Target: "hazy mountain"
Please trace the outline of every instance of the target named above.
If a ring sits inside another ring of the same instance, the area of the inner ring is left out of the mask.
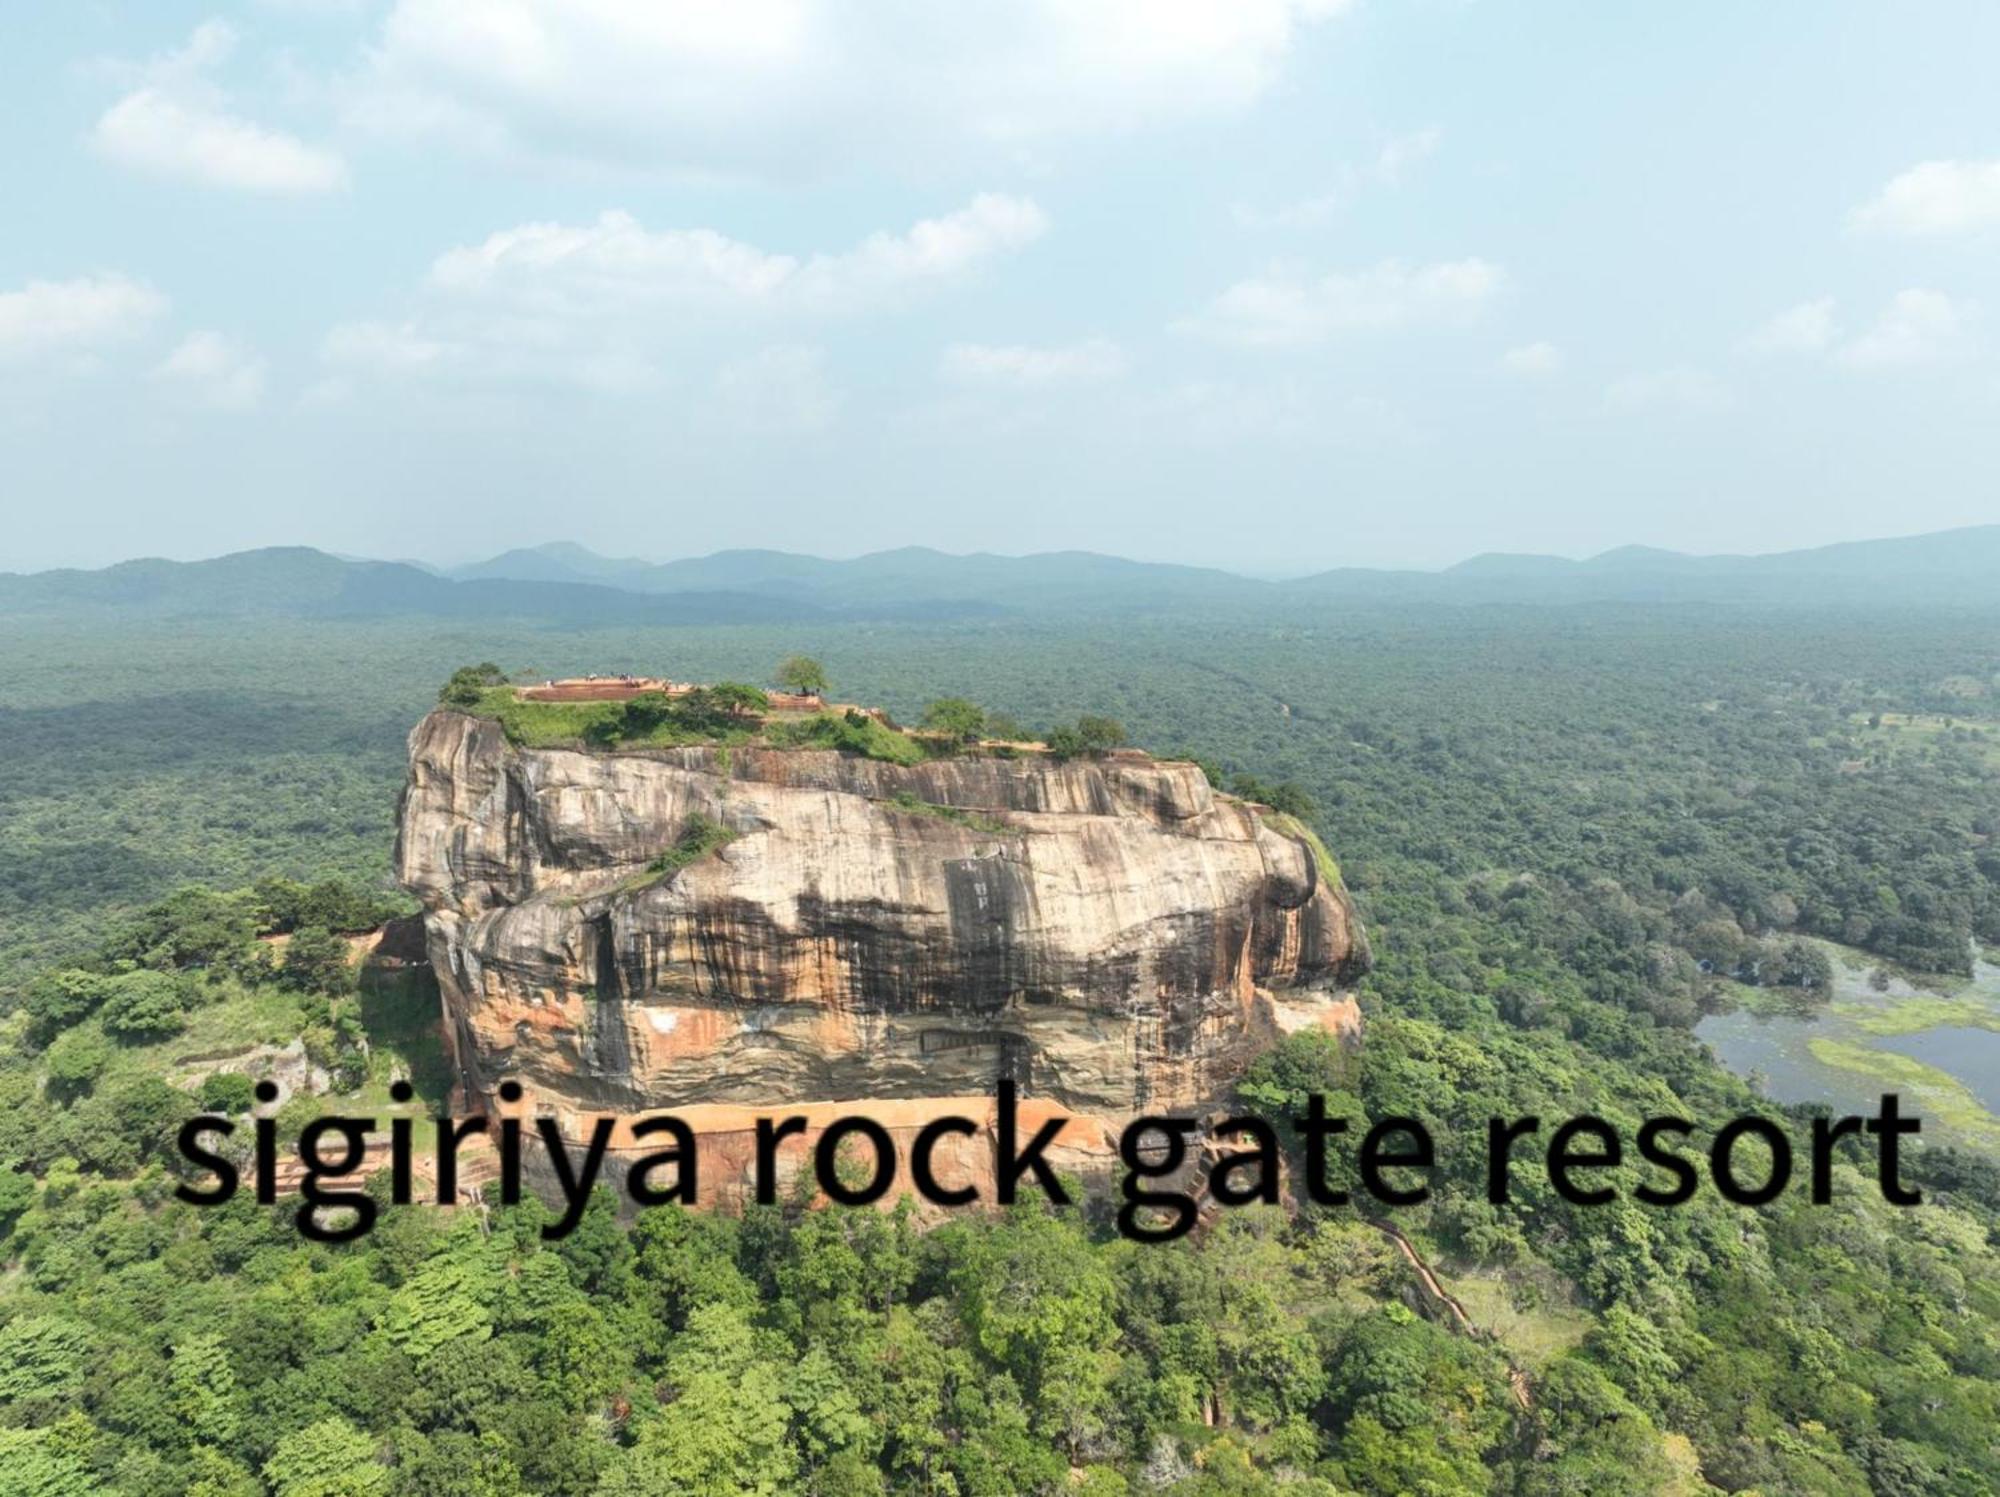
[[[604,558],[572,544],[558,543],[503,554],[455,571],[453,576],[541,580],[590,581],[653,593],[724,590],[809,599],[827,606],[871,606],[890,596],[913,602],[1030,606],[1054,600],[1132,603],[1198,594],[1253,595],[1264,585],[1217,569],[1140,562],[1079,550],[1015,557],[981,553],[956,555],[922,547],[906,547],[839,560],[766,549],[738,549],[657,564]]]
[[[1626,545],[1581,561],[1554,555],[1515,553],[1481,553],[1444,570],[1442,576],[1462,578],[1491,578],[1502,577],[1535,578],[1572,575],[1582,571],[1606,572],[1671,566],[1700,560],[1682,553],[1639,545]]]
[[[638,590],[651,590],[636,585],[638,577],[653,569],[653,564],[640,560],[603,557],[574,542],[556,541],[534,547],[511,550],[484,561],[442,570],[444,574],[458,580],[514,580],[618,585]]]
[[[1344,568],[1302,579],[1291,587],[1328,596],[1362,598],[1391,593],[1456,602],[1609,602],[1718,603],[1781,606],[1975,606],[2000,604],[2000,525],[1986,525],[1918,536],[1856,542],[1772,554],[1699,556],[1642,546],[1625,546],[1582,560],[1540,555],[1491,553],[1473,557],[1438,574],[1380,573]]]
[[[573,623],[775,622],[828,616],[826,611],[806,602],[745,593],[694,591],[658,596],[587,584],[486,579],[455,581],[408,564],[343,560],[309,548],[268,548],[194,563],[144,559],[94,571],[61,570],[32,574],[0,574],[0,615],[102,615],[136,617],[214,616],[377,617],[402,615],[464,618],[523,617]]]
[[[1090,552],[1066,551],[1015,557],[908,547],[837,560],[779,551],[743,549],[663,563],[602,557],[569,542],[516,550],[444,574],[412,563],[344,559],[304,547],[272,548],[190,563],[148,559],[96,570],[0,575],[0,615],[46,615],[85,610],[142,617],[199,615],[518,617],[582,624],[772,622],[818,619],[959,619],[1042,613],[1113,613],[1198,607],[1297,608],[1616,602],[1761,606],[1989,606],[2000,604],[2000,524],[1756,556],[1694,556],[1642,546],[1626,546],[1583,560],[1528,554],[1485,553],[1438,573],[1342,568],[1287,582],[1261,581],[1210,568],[1139,562]]]

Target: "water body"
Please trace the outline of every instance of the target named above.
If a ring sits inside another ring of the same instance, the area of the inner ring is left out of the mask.
[[[1722,1064],[1734,1073],[1755,1080],[1765,1096],[1782,1103],[1823,1102],[1841,1111],[1857,1111],[1871,1088],[1864,1079],[1850,1071],[1824,1065],[1810,1054],[1808,1039],[1830,1030],[1817,1019],[1788,1016],[1762,1017],[1740,1009],[1733,1013],[1708,1016],[1697,1025],[1696,1036],[1709,1044]]]
[[[1920,989],[1897,977],[1881,992],[1867,982],[1876,963],[1864,952],[1828,945],[1836,969],[1828,1004],[1799,1014],[1758,1015],[1742,1009],[1705,1018],[1694,1031],[1731,1071],[1759,1082],[1766,1097],[1785,1103],[1823,1103],[1841,1112],[1872,1113],[1883,1090],[1907,1090],[1892,1079],[1898,1056],[1919,1062],[1961,1083],[1974,1115],[1982,1108],[1989,1122],[2000,1119],[2000,1027],[2000,998],[2000,967],[1983,954],[1969,983],[1952,983],[1943,992]],[[1826,1050],[1853,1055],[1851,1047],[1883,1057],[1883,1075],[1828,1063],[1813,1052],[1815,1040]],[[1926,1099],[1935,1113],[1941,1102],[1934,1094]]]
[[[2000,1033],[1985,1028],[1946,1025],[1879,1040],[1882,1047],[1894,1053],[1905,1055],[1941,1069],[1963,1081],[1983,1107],[2000,1117]]]

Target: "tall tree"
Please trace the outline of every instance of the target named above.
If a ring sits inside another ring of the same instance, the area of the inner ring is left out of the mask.
[[[778,667],[775,676],[776,683],[790,691],[813,694],[823,694],[828,690],[829,682],[823,665],[817,658],[801,654],[794,654],[783,660]]]

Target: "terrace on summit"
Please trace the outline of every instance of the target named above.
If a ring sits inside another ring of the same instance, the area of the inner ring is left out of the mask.
[[[701,683],[683,682],[657,677],[591,674],[583,676],[554,679],[514,688],[516,696],[522,701],[556,703],[595,702],[626,702],[648,692],[680,700],[703,688]],[[763,688],[769,710],[783,712],[856,711],[880,720],[884,717],[880,709],[844,704],[828,704],[820,693]]]
[[[779,665],[776,688],[735,681],[696,683],[655,675],[598,673],[513,683],[494,662],[459,668],[439,692],[440,707],[494,719],[517,747],[573,746],[605,751],[705,745],[837,749],[901,763],[965,754],[1140,759],[1152,757],[1128,745],[1122,725],[1110,718],[1088,715],[1035,734],[1004,713],[994,713],[963,697],[941,697],[926,705],[919,725],[905,727],[882,708],[828,700],[821,665],[808,657],[794,657]]]

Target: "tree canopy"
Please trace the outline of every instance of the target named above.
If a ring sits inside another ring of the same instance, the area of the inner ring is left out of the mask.
[[[774,678],[777,685],[794,692],[822,695],[829,689],[829,681],[824,666],[816,657],[795,653],[783,659],[777,667]]]

